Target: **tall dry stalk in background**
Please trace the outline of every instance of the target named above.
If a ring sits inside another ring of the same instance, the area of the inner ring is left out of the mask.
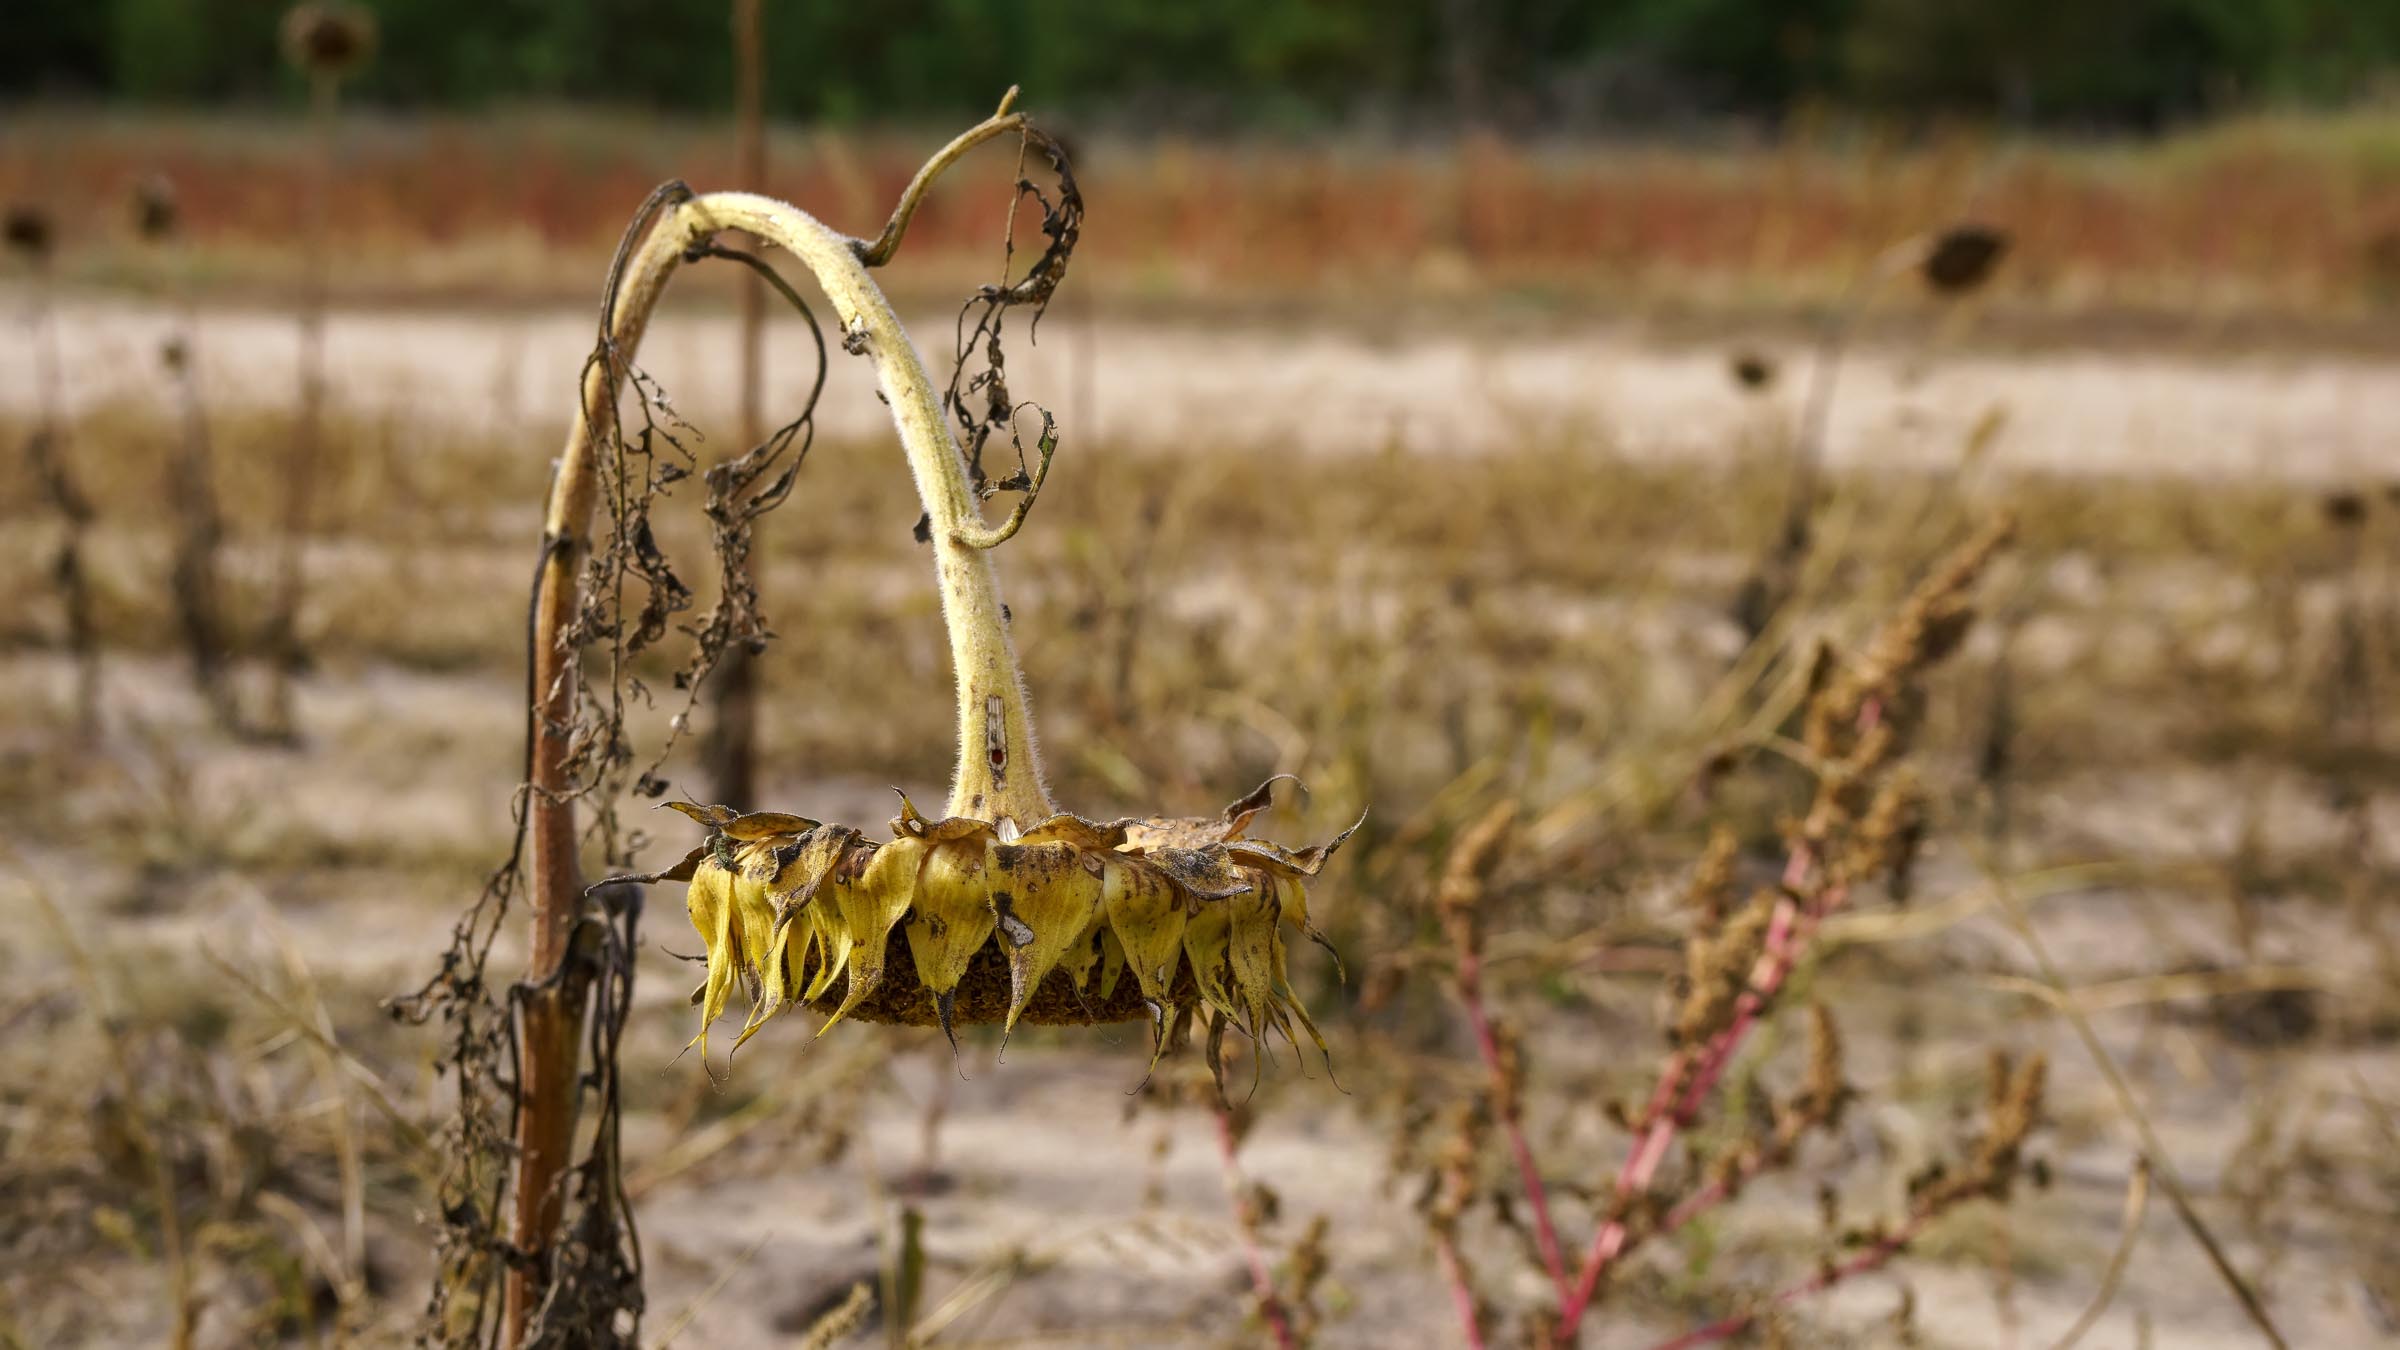
[[[54,311],[52,268],[56,243],[51,217],[39,206],[22,205],[10,208],[4,226],[6,247],[29,266],[34,277],[28,322],[33,331],[37,409],[36,425],[26,447],[25,461],[39,480],[40,489],[58,514],[64,529],[52,570],[64,611],[67,644],[75,665],[74,709],[78,734],[90,741],[101,731],[101,668],[90,584],[85,562],[85,536],[94,514],[92,506],[75,479],[70,466],[61,389],[62,371]]]
[[[701,749],[711,800],[746,807],[756,803],[757,653],[744,644],[729,650],[716,680],[716,704]],[[761,0],[733,0],[732,21],[736,93],[736,187],[763,193],[766,184]],[[763,419],[763,336],[767,284],[762,276],[747,273],[738,280],[739,436],[745,451],[761,444],[767,434]],[[753,560],[753,582],[763,566]]]
[[[180,408],[180,435],[168,459],[168,480],[178,524],[170,577],[170,593],[195,687],[222,729],[239,730],[240,712],[229,669],[231,655],[219,563],[225,527],[215,488],[213,454],[195,354],[197,317],[181,270],[179,209],[171,181],[155,175],[137,185],[133,202],[136,233],[160,254],[174,326],[160,351]]]
[[[304,275],[299,308],[298,408],[285,464],[280,547],[262,646],[271,670],[266,728],[280,736],[297,734],[292,681],[308,663],[299,629],[305,590],[305,545],[317,477],[322,466],[325,389],[324,336],[330,263],[330,199],[338,162],[339,85],[370,55],[376,35],[372,18],[365,10],[342,3],[306,3],[286,12],[281,35],[286,58],[308,78],[311,128],[316,145],[304,239]]]
[[[1768,552],[1746,579],[1735,601],[1734,616],[1748,639],[1758,639],[1795,592],[1810,549],[1811,523],[1817,502],[1838,373],[1852,333],[1883,285],[1913,271],[1937,297],[1952,298],[1972,293],[1987,281],[2008,247],[2008,235],[1990,227],[1967,224],[1938,233],[1911,237],[1882,251],[1848,286],[1821,332],[1815,350],[1802,415],[1789,456],[1789,480],[1782,523]],[[1763,386],[1772,370],[1746,361],[1737,363],[1736,376],[1748,387]]]

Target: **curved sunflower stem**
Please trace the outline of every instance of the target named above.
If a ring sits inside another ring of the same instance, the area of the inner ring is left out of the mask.
[[[948,813],[993,821],[1006,834],[1055,814],[1041,776],[1028,705],[988,550],[996,533],[982,522],[963,458],[918,351],[869,274],[857,241],[837,233],[793,206],[762,196],[730,192],[698,198],[680,208],[676,219],[696,236],[737,227],[786,248],[814,273],[834,306],[846,347],[873,359],[928,519],[956,680],[959,758]]]

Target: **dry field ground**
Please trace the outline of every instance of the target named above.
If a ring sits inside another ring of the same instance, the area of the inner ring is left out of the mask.
[[[1461,827],[1510,798],[1525,822],[1492,890],[1488,981],[1528,1063],[1527,1124],[1577,1246],[1627,1144],[1601,1107],[1646,1089],[1686,919],[1676,898],[1716,825],[1732,829],[1744,872],[1771,873],[1806,777],[1784,732],[1812,640],[1854,645],[1977,523],[2006,510],[2020,522],[1962,650],[1934,674],[1917,762],[1933,808],[1906,902],[1876,890],[1833,921],[1795,988],[1840,1021],[1854,1108],[1778,1177],[1619,1271],[1585,1343],[1647,1346],[1817,1269],[1820,1182],[1857,1218],[1903,1207],[1902,1178],[1955,1147],[1994,1049],[2050,1056],[2041,1186],[1943,1218],[1900,1262],[1792,1309],[1791,1343],[2047,1347],[2108,1291],[2085,1346],[2251,1346],[2259,1337],[2162,1192],[2124,1232],[2141,1141],[2006,915],[2022,904],[2212,1232],[2294,1346],[2374,1345],[2400,1332],[2400,747],[2389,706],[2400,666],[2400,380],[2382,354],[2389,311],[2352,312],[2337,341],[2005,340],[1903,305],[1846,368],[1814,558],[1784,624],[1747,649],[1732,599],[1774,535],[1807,351],[1789,316],[1673,329],[1495,307],[1400,325],[1329,312],[1186,313],[1067,300],[1009,368],[1063,423],[1058,467],[1025,531],[998,554],[1058,796],[1076,810],[1209,810],[1277,771],[1306,780],[1278,836],[1314,840],[1373,810],[1311,901],[1348,966],[1294,955],[1340,1081],[1280,1050],[1247,1104],[1242,1170],[1275,1192],[1263,1239],[1282,1262],[1321,1214],[1324,1273],[1308,1301],[1324,1346],[1455,1344],[1421,1204],[1440,1119],[1484,1082],[1450,990],[1433,880]],[[19,463],[0,506],[0,1010],[0,1345],[160,1345],[181,1285],[206,1346],[404,1341],[426,1289],[439,1047],[382,1006],[429,974],[455,917],[504,853],[522,751],[524,583],[590,317],[578,307],[344,307],[329,325],[333,428],[310,535],[296,738],[264,741],[220,729],[185,674],[171,605],[176,411],[156,360],[173,311],[142,294],[79,284],[57,306],[71,464],[95,506],[86,552],[104,683],[99,737],[76,736],[52,512]],[[967,1036],[847,1026],[811,1046],[802,1018],[770,1026],[713,1079],[692,1053],[681,898],[650,894],[625,1063],[626,1161],[645,1249],[650,1344],[786,1346],[862,1279],[939,1345],[1248,1345],[1260,1337],[1194,1054],[1142,1083],[1144,1029]],[[869,826],[890,814],[888,784],[938,798],[951,753],[946,657],[909,489],[862,368],[837,353],[819,439],[792,499],[763,525],[765,806]],[[287,315],[237,284],[202,303],[194,332],[228,533],[223,569],[241,650],[265,612],[296,341]],[[698,284],[643,357],[712,458],[730,442],[732,323]],[[1546,1289],[1521,1230],[1480,1207],[1462,1230],[1502,1343]],[[26,329],[0,334],[0,439],[22,444],[38,405]],[[1735,1072],[1782,1089],[1800,1073],[1798,999]],[[705,532],[687,492],[658,518],[669,555],[700,559]],[[632,727],[655,745],[675,710],[659,664]],[[803,336],[778,325],[769,409],[788,401]],[[1756,349],[1779,368],[1764,391],[1740,388],[1727,358]],[[902,1229],[922,1225],[921,1292],[898,1292]],[[682,821],[642,816],[653,858],[688,847]],[[603,248],[574,238],[559,271],[596,280]],[[918,340],[944,366],[949,316],[926,307]],[[688,747],[665,766],[677,791],[701,786]],[[240,699],[262,706],[265,671],[242,660]],[[1496,1149],[1479,1182],[1513,1185]]]

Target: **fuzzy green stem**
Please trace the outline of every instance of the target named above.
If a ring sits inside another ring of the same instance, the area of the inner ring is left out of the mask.
[[[695,238],[734,227],[781,245],[811,270],[833,304],[847,346],[870,357],[897,427],[930,527],[957,688],[958,764],[949,813],[1027,827],[1054,812],[1041,776],[1026,697],[988,550],[1001,534],[984,525],[963,458],[921,357],[866,267],[859,244],[786,203],[747,193],[719,193],[684,204],[673,222]]]

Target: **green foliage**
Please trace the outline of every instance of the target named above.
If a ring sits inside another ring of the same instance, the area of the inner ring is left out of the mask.
[[[983,111],[1011,81],[1137,125],[1200,129],[1319,124],[1364,118],[1403,126],[1468,120],[1529,129],[1729,113],[1775,116],[1805,101],[2057,123],[2146,124],[2257,98],[2335,101],[2370,92],[2400,64],[2400,5],[2339,0],[2031,0],[2003,6],[1944,0],[1627,0],[1588,6],[1557,0],[1227,0],[1205,5],[1161,5],[1139,0],[895,0],[852,6],[779,0],[766,6],[770,100],[777,116],[852,121],[875,115],[946,119]],[[394,106],[475,105],[533,97],[712,112],[728,100],[729,16],[722,0],[373,0],[384,40],[358,92]],[[171,103],[297,97],[273,42],[279,0],[111,0],[32,6],[0,47],[0,99],[70,91]]]

